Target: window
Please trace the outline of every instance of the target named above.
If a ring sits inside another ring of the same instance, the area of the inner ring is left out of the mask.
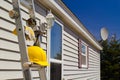
[[[60,22],[55,22],[53,27],[51,29],[51,45],[50,49],[51,47],[50,51],[51,49],[50,58],[50,64],[51,62],[50,71],[50,80],[60,80],[63,78],[61,77],[62,71],[62,26],[58,23]]]
[[[81,67],[88,68],[88,47],[86,43],[80,40],[79,41],[79,56],[78,54],[79,60],[78,58],[79,62],[78,60],[79,64],[79,69]]]
[[[62,67],[61,69],[61,64],[51,63],[51,72],[50,77],[51,75],[50,80],[61,80],[61,71]]]
[[[51,58],[61,60],[62,46],[62,28],[59,24],[55,22],[55,23],[51,30]]]

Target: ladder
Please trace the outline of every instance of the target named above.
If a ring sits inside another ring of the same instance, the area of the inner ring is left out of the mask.
[[[28,54],[27,48],[25,36],[24,31],[24,26],[23,26],[21,13],[20,6],[21,5],[28,9],[29,10],[29,14],[30,18],[36,19],[35,18],[35,14],[34,1],[32,0],[12,0],[13,6],[13,12],[12,10],[13,14],[14,15],[10,15],[11,18],[15,19],[16,30],[17,32],[19,45],[21,57],[22,68],[24,76],[23,74],[24,78],[24,80],[33,80],[31,67],[27,67],[24,65],[28,65],[28,66],[30,65],[29,62],[29,58],[27,52]],[[40,80],[47,80],[46,77],[45,67],[40,66],[36,65],[32,65],[30,66],[34,67],[38,66],[36,67],[39,68],[39,72]]]

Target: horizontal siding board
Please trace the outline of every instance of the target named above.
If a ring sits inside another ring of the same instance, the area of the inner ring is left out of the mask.
[[[65,75],[79,75],[88,74],[95,73],[99,73],[96,71],[65,71],[65,73],[64,71]]]
[[[98,60],[100,55],[98,55],[96,56],[90,53],[89,54],[91,55],[88,55],[92,58],[97,60],[97,58]]]
[[[17,36],[12,33],[8,32],[4,30],[1,30],[0,33],[1,33],[0,37],[6,39],[13,41],[18,42]]]
[[[0,50],[0,59],[15,60],[18,60],[16,61],[20,60],[20,54],[15,52],[6,51],[2,50]]]
[[[74,80],[78,78],[81,80],[86,80],[90,78],[88,77],[93,77],[99,74],[97,73],[86,73],[84,74],[79,74],[75,75],[77,74],[73,75],[74,74],[70,75],[63,75],[65,76],[69,79],[67,80],[72,79]]]
[[[78,71],[81,70],[81,69],[78,68],[78,66],[69,66],[69,65],[64,64],[63,66],[64,67],[64,70],[78,70]],[[82,69],[83,70],[83,69]],[[85,70],[86,70],[86,69]]]
[[[95,59],[99,59],[99,56],[101,56],[97,53],[93,53],[89,52],[90,56],[91,57]],[[94,55],[95,54],[97,55]]]
[[[100,62],[100,58],[98,56],[97,58],[92,56],[89,56],[89,61],[98,62],[99,63]]]
[[[68,46],[70,46],[72,48],[76,50],[78,50],[78,46],[77,48],[78,45],[74,45],[74,41],[69,41],[64,39],[64,43]]]
[[[1,0],[0,4],[0,8],[1,7],[9,11],[13,9],[13,6],[11,4],[4,0]]]
[[[98,64],[101,62],[99,60],[91,59],[89,59],[90,64],[91,63]]]
[[[74,40],[73,40],[69,37],[65,35],[63,36],[64,40],[68,41],[68,42],[77,47],[78,46],[78,42],[77,42]]]
[[[64,58],[64,63],[63,64],[74,66],[78,66],[78,62],[74,61],[65,60]]]
[[[91,67],[94,66],[92,67],[97,67],[101,65],[97,63],[89,63],[89,66]]]
[[[77,62],[78,62],[78,58],[72,56],[66,55],[64,55],[63,59],[66,60]]]
[[[91,55],[89,55],[89,60],[91,60],[99,62],[100,61],[100,57],[94,57]],[[98,56],[99,56],[99,55],[98,54]]]
[[[89,74],[78,76],[80,75],[76,75],[64,76],[67,77],[67,80],[89,80],[92,76],[92,78],[95,77],[95,74],[96,76],[96,80],[100,80],[99,79],[97,75],[99,74],[96,74],[90,73],[94,75],[90,75]],[[93,80],[94,80],[94,79],[93,78]]]
[[[0,28],[10,31],[8,32],[12,32],[15,28],[15,25],[11,22],[6,19],[0,18],[0,25],[1,23]]]
[[[90,53],[95,56],[98,57],[100,57],[100,53],[97,52],[91,49],[89,49],[89,53]]]
[[[12,22],[15,22],[15,20],[10,18],[9,15],[10,14],[6,11],[2,9],[0,9],[0,13],[1,17],[2,17]]]
[[[93,65],[91,64],[95,65],[100,65],[100,61],[98,61],[93,59],[89,59],[89,65]],[[97,66],[99,67],[101,66]]]
[[[78,40],[74,37],[65,31],[63,32],[64,36],[65,36],[76,42],[78,42]]]
[[[70,50],[68,50],[64,49],[63,54],[64,55],[72,56],[76,58],[78,58],[78,53],[77,52],[73,52]],[[64,58],[64,57],[63,56],[63,58]]]
[[[21,63],[19,62],[5,61],[0,61],[0,64],[2,64],[0,67],[0,69],[21,69]],[[9,66],[8,67],[8,65],[9,65]]]
[[[11,79],[12,80],[16,79],[23,78],[23,76],[22,71],[0,71],[0,80],[6,80]]]
[[[63,49],[64,49],[75,54],[78,54],[78,51],[70,46],[65,44],[64,42],[64,46]]]
[[[19,47],[18,44],[17,44],[10,42],[2,40],[0,40],[0,43],[2,43],[0,47],[1,48],[10,50],[19,51]]]
[[[89,51],[89,53],[95,57],[100,57],[98,55],[100,54]]]
[[[10,3],[12,3],[12,0],[4,0]]]
[[[83,72],[90,71],[98,71],[99,73],[99,67],[91,67],[87,69],[88,68],[78,68],[78,66],[76,66],[68,65],[64,64],[64,70],[67,71],[79,71],[77,72],[85,71]]]
[[[101,62],[93,59],[89,59],[90,64],[91,63],[98,64]]]
[[[89,75],[91,76],[79,77],[74,78],[71,80],[99,80],[101,79],[97,77],[99,76],[95,76],[91,75],[93,76]],[[72,79],[67,79],[70,80]],[[96,74],[95,73],[95,75],[96,75]]]

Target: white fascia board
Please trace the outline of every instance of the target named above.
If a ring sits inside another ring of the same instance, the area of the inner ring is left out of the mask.
[[[98,44],[100,43],[96,43],[98,42],[94,40],[83,28],[79,25],[66,13],[55,1],[56,0],[44,0],[47,1],[47,3],[51,4],[51,6],[55,5],[53,6],[56,7],[58,11],[59,11],[63,14],[62,15],[66,16],[66,17],[71,24],[75,26],[72,27],[80,31],[80,34],[82,31],[82,35],[83,33],[85,37],[95,46],[100,50],[102,50],[102,47]],[[50,2],[48,2],[48,1],[49,1]]]

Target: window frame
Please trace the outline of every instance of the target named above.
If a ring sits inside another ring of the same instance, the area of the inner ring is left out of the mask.
[[[88,46],[83,40],[79,39],[78,46],[78,67],[81,68],[88,68],[89,66],[89,50],[88,52],[89,48]],[[82,64],[82,59],[83,61],[82,57],[83,55],[86,59],[84,60],[86,60],[86,64],[84,64],[86,65]],[[82,52],[82,45],[85,46],[85,54],[83,53]]]
[[[52,58],[51,55],[51,50],[50,48],[50,52],[49,59],[50,57],[49,61],[50,59],[50,64],[53,63],[57,64],[61,64],[61,80],[63,77],[63,52],[62,54],[63,50],[63,29],[64,27],[62,23],[57,20],[55,20],[55,24],[56,23],[61,26],[61,40],[62,38],[61,42],[62,40],[61,45],[61,51],[62,49],[61,54],[61,60]],[[50,41],[50,45],[51,47],[51,43]],[[50,29],[50,33],[51,34],[51,31]],[[51,75],[51,70],[50,73]],[[50,35],[50,37],[52,36]],[[54,27],[54,26],[53,25],[53,27]],[[51,66],[50,65],[50,67],[51,67]]]
[[[62,40],[61,45],[61,59],[56,59],[51,57],[51,49],[50,52],[50,59],[52,62],[57,61],[62,61],[62,52],[63,48],[62,50],[63,45],[62,47],[63,41],[63,26],[59,21],[55,20],[54,25],[56,23],[61,26],[61,42]],[[51,30],[50,32],[50,38],[51,36]],[[51,46],[51,41],[50,43],[50,48]],[[53,25],[53,27],[54,27],[54,26]]]

